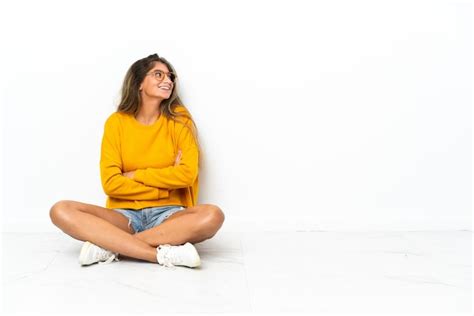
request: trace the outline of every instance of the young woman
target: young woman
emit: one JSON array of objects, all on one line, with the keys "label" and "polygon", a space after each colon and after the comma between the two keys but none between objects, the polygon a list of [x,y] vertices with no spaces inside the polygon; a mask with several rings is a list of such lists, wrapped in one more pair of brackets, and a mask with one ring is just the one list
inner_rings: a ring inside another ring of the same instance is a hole
[{"label": "young woman", "polygon": [[193,244],[212,238],[223,224],[224,214],[220,208],[211,204],[196,205],[198,195],[199,145],[196,128],[191,115],[182,103],[178,95],[176,71],[166,59],[154,54],[132,63],[125,77],[122,88],[122,97],[117,110],[109,116],[105,123],[101,149],[100,169],[102,186],[107,196],[106,208],[94,205],[68,200],[59,201],[52,206],[50,213],[51,221],[64,232],[74,238],[85,242],[79,256],[79,264],[84,265],[109,263],[118,260],[118,255],[154,262],[169,267],[177,265],[191,267],[200,266],[200,258]]}]

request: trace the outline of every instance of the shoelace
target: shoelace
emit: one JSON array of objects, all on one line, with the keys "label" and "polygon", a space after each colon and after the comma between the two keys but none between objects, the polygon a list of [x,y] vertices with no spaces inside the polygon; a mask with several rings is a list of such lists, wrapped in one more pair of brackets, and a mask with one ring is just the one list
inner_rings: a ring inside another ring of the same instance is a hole
[{"label": "shoelace", "polygon": [[105,261],[99,261],[98,264],[108,264],[112,262],[113,261],[119,261],[117,253],[111,255],[107,252],[105,252],[103,257],[101,258],[102,260],[107,258],[107,260]]},{"label": "shoelace", "polygon": [[171,268],[175,267],[173,263],[171,262],[176,262],[177,260],[176,253],[172,249],[171,250],[172,246],[167,244],[165,245],[159,245],[160,258],[162,262],[160,263],[164,266]]}]

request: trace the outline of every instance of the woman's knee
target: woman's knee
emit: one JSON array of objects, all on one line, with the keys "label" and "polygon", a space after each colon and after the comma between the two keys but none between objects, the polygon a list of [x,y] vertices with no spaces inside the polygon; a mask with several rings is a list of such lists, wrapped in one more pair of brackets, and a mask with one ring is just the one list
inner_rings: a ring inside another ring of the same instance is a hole
[{"label": "woman's knee", "polygon": [[205,226],[209,229],[209,233],[213,236],[222,225],[225,219],[225,216],[221,208],[215,205],[211,204],[204,204],[205,209],[204,214],[205,212],[205,217],[204,215],[206,225]]},{"label": "woman's knee", "polygon": [[72,213],[74,210],[74,201],[66,200],[61,200],[57,202],[51,207],[49,214],[52,221],[55,224],[70,220],[71,219]]},{"label": "woman's knee", "polygon": [[225,216],[221,208],[216,205],[212,204],[206,204],[207,208],[208,215],[210,218],[210,220],[216,223],[221,224],[224,222],[225,218]]}]

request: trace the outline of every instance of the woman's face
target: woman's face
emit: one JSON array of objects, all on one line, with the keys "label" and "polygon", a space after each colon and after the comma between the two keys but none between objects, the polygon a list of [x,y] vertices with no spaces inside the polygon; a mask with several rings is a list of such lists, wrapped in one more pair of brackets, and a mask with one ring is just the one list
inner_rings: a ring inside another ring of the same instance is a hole
[{"label": "woman's face", "polygon": [[[169,71],[166,65],[160,62],[156,62],[153,68],[148,72],[140,86],[141,94],[149,97],[163,99],[168,99],[171,95],[174,84],[167,75]],[[159,75],[155,74],[161,72],[162,80],[159,79]]]}]

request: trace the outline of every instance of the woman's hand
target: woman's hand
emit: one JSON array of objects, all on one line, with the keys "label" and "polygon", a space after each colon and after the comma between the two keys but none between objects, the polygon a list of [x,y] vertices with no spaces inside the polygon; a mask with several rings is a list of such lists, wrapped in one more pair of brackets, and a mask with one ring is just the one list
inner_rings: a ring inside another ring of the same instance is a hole
[{"label": "woman's hand", "polygon": [[135,171],[128,171],[130,172],[126,172],[122,174],[122,175],[131,179],[133,179]]},{"label": "woman's hand", "polygon": [[179,149],[175,162],[175,166],[179,165],[182,155],[182,151],[180,150]]}]

